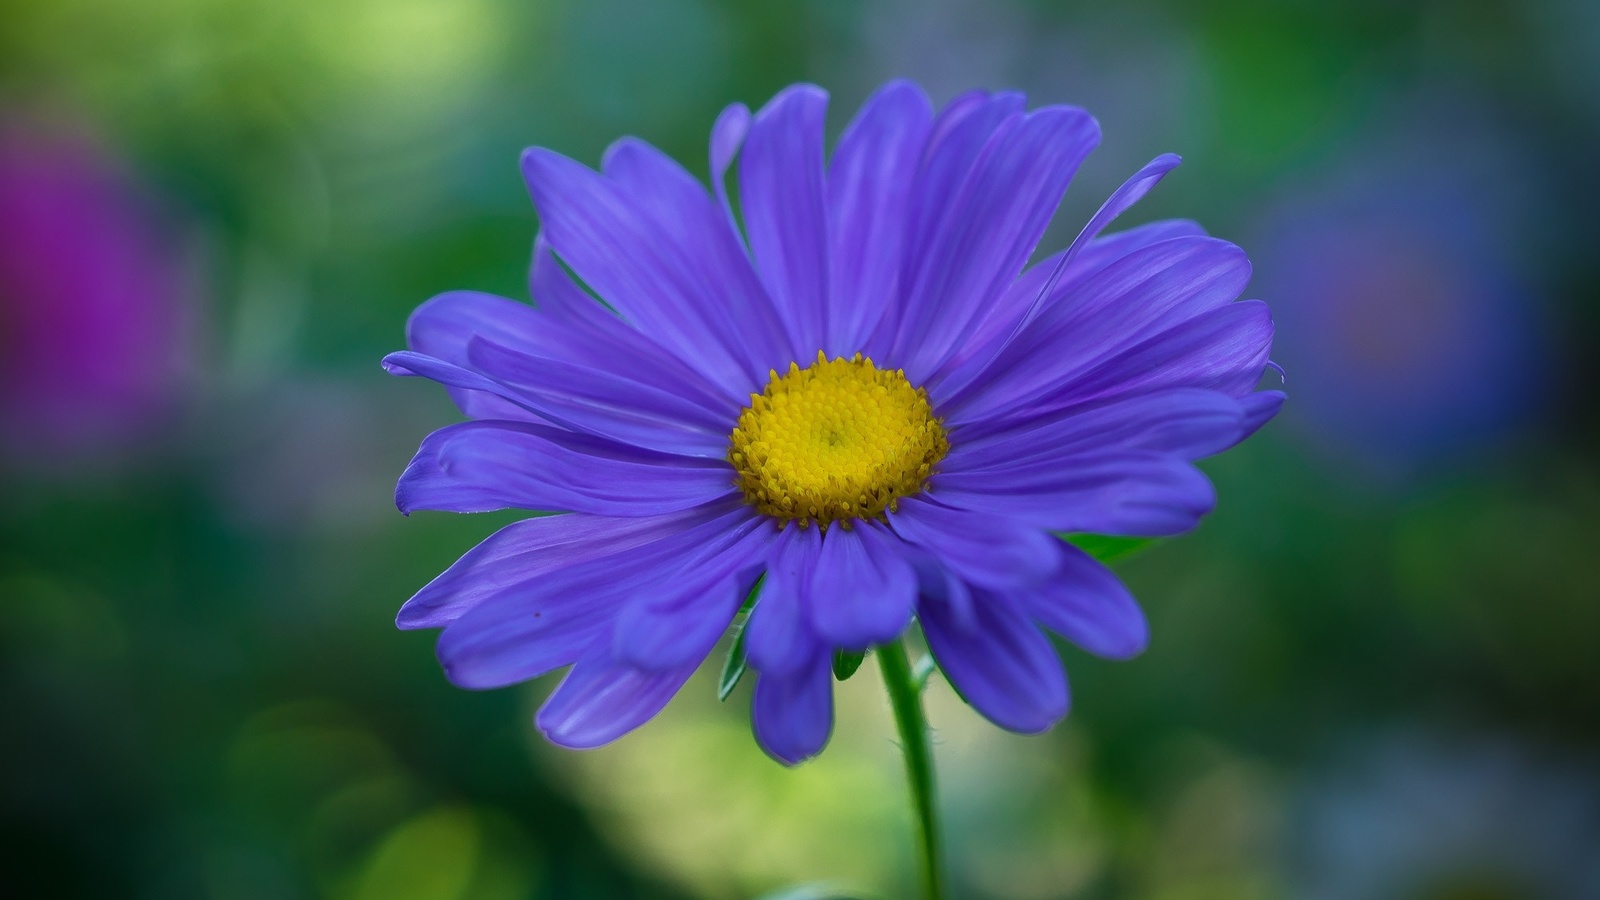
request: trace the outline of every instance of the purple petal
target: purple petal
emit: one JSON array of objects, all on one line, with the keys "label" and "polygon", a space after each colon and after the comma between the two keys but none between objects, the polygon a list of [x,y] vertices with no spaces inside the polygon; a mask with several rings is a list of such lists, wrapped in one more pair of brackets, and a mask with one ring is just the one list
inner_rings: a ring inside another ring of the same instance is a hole
[{"label": "purple petal", "polygon": [[905,227],[904,246],[914,252],[905,253],[895,302],[888,304],[880,321],[865,346],[868,355],[878,359],[888,358],[901,334],[920,314],[920,306],[906,302],[910,271],[943,229],[953,200],[976,160],[1000,125],[1014,116],[1020,116],[1025,106],[1025,96],[1016,92],[989,93],[975,90],[954,99],[939,113],[931,127],[909,203]]},{"label": "purple petal", "polygon": [[1062,531],[1147,537],[1167,536],[1190,530],[1215,504],[1215,493],[1206,477],[1190,463],[1168,454],[1135,451],[1089,457],[1037,460],[1018,465],[974,471],[943,473],[934,477],[931,487],[942,503],[1044,529]]},{"label": "purple petal", "polygon": [[1105,228],[1121,214],[1140,200],[1169,172],[1181,163],[1181,157],[1169,153],[1159,156],[1143,167],[1115,190],[1091,218],[1064,253],[1057,265],[1064,271],[1090,243],[1096,239]]},{"label": "purple petal", "polygon": [[973,627],[965,627],[953,621],[947,605],[929,601],[919,605],[919,618],[929,646],[941,670],[968,703],[997,726],[1019,733],[1040,733],[1064,717],[1069,705],[1067,683],[1061,663],[1050,641],[1010,601],[999,595],[981,594],[975,598]]},{"label": "purple petal", "polygon": [[946,499],[937,494],[940,504],[913,497],[902,501],[897,511],[890,514],[891,527],[900,537],[920,547],[963,580],[975,585],[1005,589],[1035,582],[1049,575],[1056,563],[1054,539],[1037,528],[1005,519],[941,505]]},{"label": "purple petal", "polygon": [[740,191],[751,253],[768,293],[785,324],[796,352],[807,358],[822,347],[825,336],[829,266],[823,130],[828,95],[816,86],[801,84],[786,88],[756,114],[740,158]]},{"label": "purple petal", "polygon": [[767,304],[757,280],[726,221],[704,189],[675,164],[635,140],[616,144],[607,155],[608,178],[553,152],[534,147],[523,154],[523,169],[552,250],[591,288],[626,319],[715,383],[735,385],[746,392],[756,387],[773,357],[778,328],[761,326],[760,317]]},{"label": "purple petal", "polygon": [[613,641],[615,656],[621,661],[648,670],[665,670],[702,661],[727,629],[760,572],[768,547],[775,535],[767,522],[753,519],[732,535],[687,554],[675,571],[667,571],[649,588],[624,606],[617,619]]},{"label": "purple petal", "polygon": [[892,81],[872,96],[846,129],[832,157],[827,177],[831,231],[831,273],[826,350],[837,357],[859,351],[895,294],[916,169],[932,124],[932,108],[924,92],[909,81]]},{"label": "purple petal", "polygon": [[[468,291],[455,291],[435,296],[418,307],[407,321],[407,345],[411,350],[459,365],[466,364],[466,343],[474,334],[484,334],[506,343],[517,343],[523,335],[536,332],[541,324],[538,312],[526,304],[498,296]],[[446,387],[454,402],[468,417],[490,419],[539,420],[522,407],[489,393],[452,387]]]},{"label": "purple petal", "polygon": [[473,548],[404,604],[397,618],[397,627],[408,630],[444,626],[489,597],[523,586],[551,572],[653,542],[686,529],[706,517],[703,511],[644,518],[624,519],[578,514],[527,519],[507,525]]},{"label": "purple petal", "polygon": [[[540,419],[544,418],[534,408],[530,400],[520,392],[468,368],[413,351],[396,351],[385,356],[381,363],[386,372],[397,377],[422,377],[438,382],[447,388],[481,394],[501,401],[528,414],[517,418]],[[476,406],[481,410],[491,408]]]},{"label": "purple petal", "polygon": [[833,706],[831,665],[829,654],[823,651],[814,654],[807,662],[788,674],[760,673],[754,691],[752,703],[753,730],[760,745],[773,757],[786,765],[795,765],[819,753],[827,743],[833,727]]},{"label": "purple petal", "polygon": [[821,545],[819,529],[790,527],[780,532],[774,544],[758,601],[752,610],[744,633],[748,659],[759,671],[785,675],[794,671],[806,661],[815,642],[807,624],[806,604],[811,594],[811,582],[818,568]]},{"label": "purple petal", "polygon": [[591,749],[611,742],[640,726],[658,713],[696,670],[694,665],[660,672],[646,672],[611,659],[607,647],[596,644],[573,668],[541,708],[536,718],[537,727],[555,744],[574,749]]},{"label": "purple petal", "polygon": [[1176,454],[1186,459],[1198,459],[1231,447],[1240,439],[1244,426],[1244,407],[1239,399],[1220,392],[1194,388],[1177,388],[1068,409],[1006,428],[986,429],[981,424],[959,432],[960,438],[940,466],[942,472],[972,471],[1036,460],[1069,458],[1089,454],[1127,450],[1148,450]]},{"label": "purple petal", "polygon": [[917,576],[897,545],[903,542],[877,522],[858,522],[851,530],[835,525],[824,537],[807,601],[811,623],[819,637],[832,646],[859,650],[897,638],[908,626],[917,592]]},{"label": "purple petal", "polygon": [[573,282],[542,237],[536,238],[531,280],[534,297],[560,326],[542,328],[523,344],[491,337],[494,342],[535,355],[608,370],[614,374],[644,384],[659,387],[725,415],[734,415],[749,397],[732,386],[712,383],[685,362],[602,306]]},{"label": "purple petal", "polygon": [[395,502],[403,514],[423,508],[457,512],[480,512],[507,508],[588,513],[615,516],[650,516],[691,508],[731,493],[735,479],[729,466],[648,452],[536,424],[474,421],[445,427],[429,435],[400,479]]},{"label": "purple petal", "polygon": [[1251,274],[1248,260],[1237,247],[1214,238],[1179,238],[1140,248],[1085,281],[1050,306],[1003,351],[993,365],[961,393],[944,401],[941,408],[953,425],[988,417],[1010,410],[1024,408],[1101,363],[1206,312],[1223,307],[1239,295]]},{"label": "purple petal", "polygon": [[1063,542],[1060,546],[1061,564],[1054,576],[1043,583],[1014,594],[1015,601],[1037,624],[1064,637],[1088,651],[1105,658],[1126,659],[1138,655],[1148,645],[1149,631],[1144,614],[1128,590],[1110,570],[1084,552]]},{"label": "purple petal", "polygon": [[611,374],[606,370],[528,354],[475,337],[468,349],[469,361],[479,370],[493,372],[496,380],[514,389],[520,398],[543,417],[566,428],[665,453],[714,459],[725,457],[733,419],[669,391]]},{"label": "purple petal", "polygon": [[964,346],[929,383],[930,394],[938,401],[957,394],[985,371],[1019,333],[1025,316],[1029,322],[1044,310],[1054,305],[1089,278],[1136,250],[1177,237],[1205,236],[1205,232],[1198,224],[1184,220],[1165,220],[1092,240],[1062,269],[1067,250],[1054,254],[1026,270],[996,302],[992,311],[981,320]]},{"label": "purple petal", "polygon": [[1184,386],[1204,388],[1241,396],[1251,391],[1260,380],[1268,361],[1273,335],[1273,325],[1267,305],[1255,299],[1225,305],[1180,324],[1109,360],[1073,382],[1070,393],[1078,397],[1105,397]]},{"label": "purple petal", "polygon": [[1050,107],[1002,123],[954,191],[946,196],[944,217],[927,244],[920,244],[905,276],[900,301],[915,306],[894,347],[913,383],[923,383],[957,350],[978,319],[1016,279],[1044,231],[1075,171],[1099,140],[1099,127],[1088,114],[1076,108]]},{"label": "purple petal", "polygon": [[1252,435],[1274,417],[1280,410],[1286,399],[1286,394],[1281,391],[1261,391],[1245,395],[1240,401],[1243,406],[1245,418],[1240,440]]},{"label": "purple petal", "polygon": [[731,230],[737,234],[737,225],[727,191],[726,173],[740,149],[750,126],[751,113],[743,103],[734,103],[725,108],[714,123],[711,136],[709,156],[711,178],[719,203],[724,211]]},{"label": "purple petal", "polygon": [[685,559],[724,539],[751,518],[743,506],[731,510],[718,505],[685,518],[671,533],[649,532],[654,540],[604,555],[587,556],[571,564],[519,582],[483,600],[457,618],[441,634],[436,651],[452,683],[469,688],[499,687],[532,678],[573,661],[575,654],[600,635],[608,634],[623,605],[659,589],[660,580],[680,570]]},{"label": "purple petal", "polygon": [[792,352],[783,324],[765,292],[735,225],[708,195],[703,185],[677,162],[648,143],[626,137],[611,145],[603,162],[605,175],[617,183],[626,199],[635,206],[700,285],[699,292],[705,295],[693,312],[723,341],[732,342],[728,351],[761,381],[774,357]]}]

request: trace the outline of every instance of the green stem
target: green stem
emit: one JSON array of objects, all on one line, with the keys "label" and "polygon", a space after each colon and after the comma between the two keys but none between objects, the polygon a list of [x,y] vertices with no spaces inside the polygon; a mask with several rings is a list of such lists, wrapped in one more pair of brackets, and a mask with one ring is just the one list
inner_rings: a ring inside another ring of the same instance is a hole
[{"label": "green stem", "polygon": [[918,832],[927,900],[940,900],[944,896],[941,872],[940,846],[935,803],[933,772],[929,731],[922,708],[919,685],[915,679],[902,642],[896,641],[875,648],[887,689],[899,734],[909,782]]}]

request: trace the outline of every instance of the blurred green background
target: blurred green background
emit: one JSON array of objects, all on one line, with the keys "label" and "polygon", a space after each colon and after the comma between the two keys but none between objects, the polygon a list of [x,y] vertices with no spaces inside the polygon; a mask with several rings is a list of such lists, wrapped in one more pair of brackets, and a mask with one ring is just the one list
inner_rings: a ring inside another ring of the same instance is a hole
[{"label": "blurred green background", "polygon": [[20,897],[413,898],[748,898],[796,881],[827,879],[892,898],[912,893],[909,831],[891,726],[871,669],[840,687],[836,737],[821,759],[789,771],[764,758],[747,732],[748,686],[721,707],[706,671],[655,722],[609,748],[580,755],[544,745],[530,716],[551,682],[483,694],[451,689],[432,658],[432,634],[394,631],[397,605],[509,516],[397,515],[391,486],[424,433],[455,418],[442,392],[378,370],[416,303],[456,287],[522,297],[535,219],[515,165],[522,147],[539,143],[590,163],[620,134],[641,135],[704,175],[708,126],[726,102],[762,103],[786,83],[810,79],[832,91],[834,134],[875,86],[893,75],[917,78],[940,103],[968,86],[1022,87],[1036,103],[1079,103],[1100,117],[1106,140],[1074,184],[1043,249],[1061,247],[1113,186],[1160,151],[1187,161],[1121,223],[1190,216],[1252,252],[1255,295],[1273,303],[1291,400],[1282,417],[1244,447],[1208,463],[1222,500],[1205,527],[1120,566],[1148,610],[1155,639],[1138,661],[1110,664],[1066,648],[1076,708],[1048,737],[1017,738],[986,725],[936,681],[929,702],[960,898],[1563,900],[1600,897],[1600,461],[1597,417],[1600,7],[1589,0],[987,2],[780,3],[709,0],[11,0],[0,14],[0,660],[0,895]]}]

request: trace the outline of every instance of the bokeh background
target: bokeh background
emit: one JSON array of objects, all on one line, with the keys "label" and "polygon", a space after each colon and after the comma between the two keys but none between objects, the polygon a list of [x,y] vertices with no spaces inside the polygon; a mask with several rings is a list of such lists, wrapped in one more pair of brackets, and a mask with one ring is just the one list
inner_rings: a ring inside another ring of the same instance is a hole
[{"label": "bokeh background", "polygon": [[380,373],[412,307],[437,292],[464,287],[522,297],[535,220],[515,165],[521,147],[539,143],[593,164],[615,136],[642,135],[703,175],[709,123],[733,99],[758,106],[788,82],[812,79],[833,92],[833,132],[882,79],[910,75],[941,101],[970,86],[1012,87],[1096,112],[1106,138],[1070,191],[1044,249],[1062,246],[1110,189],[1157,152],[1179,151],[1187,162],[1122,222],[1191,216],[1252,252],[1255,294],[1273,303],[1291,400],[1282,417],[1242,448],[1208,463],[1222,500],[1205,527],[1120,565],[1148,609],[1155,640],[1138,661],[1110,664],[1066,648],[1076,710],[1049,736],[1020,739],[986,725],[936,681],[929,695],[958,897],[1174,900],[1568,900],[1600,897],[1600,431],[1597,426],[1600,6],[1589,0],[1231,0],[1127,3],[659,0],[9,0],[0,15],[0,893],[8,897],[253,898],[750,898],[793,882],[828,879],[888,898],[911,895],[909,826],[886,707],[870,666],[841,688],[836,739],[821,759],[789,771],[764,758],[747,733],[747,685],[721,706],[707,671],[657,721],[608,749],[579,755],[544,745],[530,719],[551,681],[484,694],[451,689],[436,668],[429,633],[397,633],[391,617],[404,598],[510,516],[397,515],[391,486],[424,433],[455,418],[442,392]]}]

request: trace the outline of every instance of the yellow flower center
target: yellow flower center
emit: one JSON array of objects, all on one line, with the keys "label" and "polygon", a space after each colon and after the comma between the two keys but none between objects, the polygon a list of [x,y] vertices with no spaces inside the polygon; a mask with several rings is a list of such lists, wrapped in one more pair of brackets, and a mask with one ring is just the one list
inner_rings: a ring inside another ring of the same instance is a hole
[{"label": "yellow flower center", "polygon": [[815,519],[823,528],[833,522],[881,516],[895,508],[899,498],[918,493],[950,448],[944,428],[934,415],[925,389],[911,386],[902,370],[881,370],[860,355],[829,360],[820,350],[815,363],[803,370],[794,362],[782,376],[774,369],[764,390],[742,411],[730,438],[729,457],[747,502],[783,523],[796,519],[803,526]]}]

